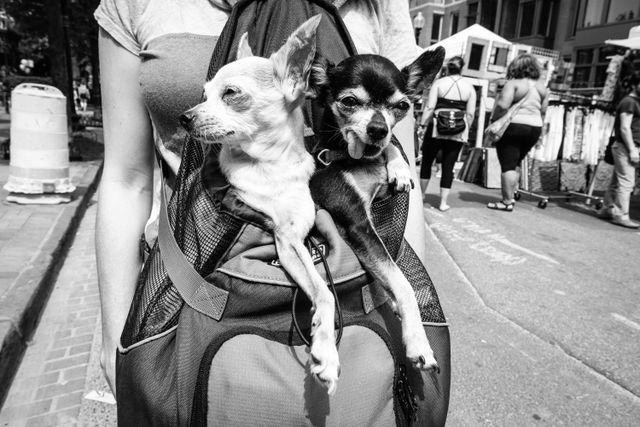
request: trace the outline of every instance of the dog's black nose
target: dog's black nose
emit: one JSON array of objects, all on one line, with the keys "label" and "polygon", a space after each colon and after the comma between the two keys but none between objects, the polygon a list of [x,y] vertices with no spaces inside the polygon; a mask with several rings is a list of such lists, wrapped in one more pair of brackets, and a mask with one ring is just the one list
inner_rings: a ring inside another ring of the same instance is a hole
[{"label": "dog's black nose", "polygon": [[195,116],[194,114],[188,112],[184,112],[186,113],[181,114],[179,118],[180,123],[185,129],[189,129],[192,123]]},{"label": "dog's black nose", "polygon": [[388,135],[388,129],[386,123],[381,121],[373,121],[367,125],[367,135],[373,139],[378,140],[382,139]]}]

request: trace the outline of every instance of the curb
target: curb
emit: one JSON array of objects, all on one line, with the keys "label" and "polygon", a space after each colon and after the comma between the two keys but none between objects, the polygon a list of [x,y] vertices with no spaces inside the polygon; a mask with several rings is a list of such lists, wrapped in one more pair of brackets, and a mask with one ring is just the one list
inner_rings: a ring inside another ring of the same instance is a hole
[{"label": "curb", "polygon": [[102,172],[102,161],[99,166],[89,168],[77,186],[77,199],[70,205],[65,206],[58,221],[53,225],[33,263],[33,270],[18,279],[14,287],[26,296],[19,301],[23,306],[17,316],[0,319],[0,337],[2,344],[0,351],[0,408],[2,407],[11,386],[12,381],[19,367],[26,349],[38,325],[42,313],[45,308],[59,272],[65,260],[81,221],[97,188]]}]

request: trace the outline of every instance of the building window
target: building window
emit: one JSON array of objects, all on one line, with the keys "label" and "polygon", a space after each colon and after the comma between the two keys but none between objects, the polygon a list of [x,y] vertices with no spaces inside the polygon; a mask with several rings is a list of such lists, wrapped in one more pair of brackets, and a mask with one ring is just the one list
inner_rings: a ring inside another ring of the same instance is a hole
[{"label": "building window", "polygon": [[465,26],[469,27],[476,23],[477,21],[478,8],[478,4],[477,2],[475,3],[470,3],[468,6],[467,25]]},{"label": "building window", "polygon": [[546,37],[550,36],[551,32],[552,22],[555,17],[555,11],[556,1],[545,1],[541,9],[540,13],[540,17],[538,27],[538,34]]},{"label": "building window", "polygon": [[588,87],[589,83],[591,67],[580,67],[576,66],[574,70],[573,77],[572,87],[577,88],[581,88]]},{"label": "building window", "polygon": [[572,36],[575,36],[579,25],[579,18],[581,9],[581,5],[582,1],[578,0],[576,4],[575,11],[575,17],[571,33]]},{"label": "building window", "polygon": [[507,39],[511,39],[516,37],[516,29],[518,20],[518,16],[519,4],[514,2],[504,2],[502,8],[501,27],[500,34]]},{"label": "building window", "polygon": [[491,31],[495,31],[495,21],[497,13],[497,0],[483,0],[481,10],[480,8],[481,15],[480,20],[480,24]]},{"label": "building window", "polygon": [[575,61],[577,65],[582,65],[589,64],[589,65],[593,62],[594,50],[592,49],[580,49],[576,51],[576,61]]},{"label": "building window", "polygon": [[451,14],[451,16],[450,35],[457,33],[459,24],[459,15],[457,12]]},{"label": "building window", "polygon": [[579,49],[575,51],[575,63],[576,63],[572,87],[594,87],[598,88],[603,87],[607,76],[607,69],[610,61],[610,57],[618,53],[618,48],[614,46],[604,46],[597,48],[599,49],[591,48]]},{"label": "building window", "polygon": [[429,44],[434,44],[438,42],[440,39],[441,35],[441,31],[443,16],[442,14],[438,14],[434,13],[433,16],[431,32],[431,43]]},{"label": "building window", "polygon": [[600,65],[595,67],[594,87],[604,87],[607,75],[606,70],[607,72],[608,65]]},{"label": "building window", "polygon": [[533,25],[535,10],[535,1],[528,1],[520,5],[521,10],[520,17],[520,26],[519,37],[524,37],[533,35]]},{"label": "building window", "polygon": [[584,16],[583,23],[582,27],[588,27],[601,24],[602,23],[602,19],[605,1],[606,0],[586,0]]},{"label": "building window", "polygon": [[638,6],[636,2],[625,0],[610,0],[609,4],[609,8],[607,14],[607,18],[606,22],[609,23],[617,22],[634,19],[634,17],[637,12]]}]

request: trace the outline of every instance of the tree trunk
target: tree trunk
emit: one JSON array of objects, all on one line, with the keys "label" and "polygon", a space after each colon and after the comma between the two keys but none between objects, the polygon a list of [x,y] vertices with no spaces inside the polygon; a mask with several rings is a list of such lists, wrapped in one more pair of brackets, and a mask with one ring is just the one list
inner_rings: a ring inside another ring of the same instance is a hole
[{"label": "tree trunk", "polygon": [[51,63],[51,74],[54,86],[61,90],[67,99],[67,117],[69,128],[71,123],[71,119],[75,112],[73,94],[71,61],[68,31],[68,15],[69,9],[68,4],[68,0],[49,0],[44,3],[49,23],[48,34]]}]

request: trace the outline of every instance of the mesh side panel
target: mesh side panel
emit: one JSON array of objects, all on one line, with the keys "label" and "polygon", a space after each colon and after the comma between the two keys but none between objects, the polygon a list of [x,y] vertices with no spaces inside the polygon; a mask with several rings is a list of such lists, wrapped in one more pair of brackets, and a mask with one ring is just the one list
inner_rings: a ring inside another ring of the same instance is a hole
[{"label": "mesh side panel", "polygon": [[408,193],[402,193],[374,202],[371,207],[371,211],[373,222],[379,235],[393,258],[396,259],[401,246],[408,213],[409,199]]},{"label": "mesh side panel", "polygon": [[[187,149],[183,155],[183,173],[169,207],[170,219],[174,225],[174,234],[177,242],[187,258],[204,278],[215,270],[221,258],[242,228],[243,223],[240,219],[220,210],[220,193],[213,193],[203,185],[202,170],[205,160],[209,162],[206,167],[217,168],[217,160],[211,163],[211,159],[217,159],[220,147],[213,147],[205,153],[199,143],[190,140],[187,145]],[[179,216],[179,221],[174,219]]]},{"label": "mesh side panel", "polygon": [[[223,256],[241,229],[242,221],[220,210],[215,194],[211,194],[202,186],[201,169],[207,154],[197,142],[189,140],[186,144],[181,165],[173,195],[168,207],[169,218],[174,227],[175,238],[187,258],[204,278],[214,271]],[[159,246],[156,242],[141,272],[138,285],[122,337],[122,344],[126,347],[146,338],[156,335],[176,325],[183,300],[169,278],[162,262]],[[213,150],[211,155],[216,156],[218,151]]]},{"label": "mesh side panel", "polygon": [[403,242],[400,257],[397,263],[401,270],[413,287],[420,309],[422,321],[427,322],[442,323],[446,322],[434,285],[428,273],[419,259],[411,247],[405,242]]},{"label": "mesh side panel", "polygon": [[131,308],[121,339],[122,344],[125,348],[144,339],[160,333],[169,329],[177,324],[178,315],[183,303],[182,299],[166,274],[162,263],[158,244],[156,242],[143,268],[133,300]]}]

